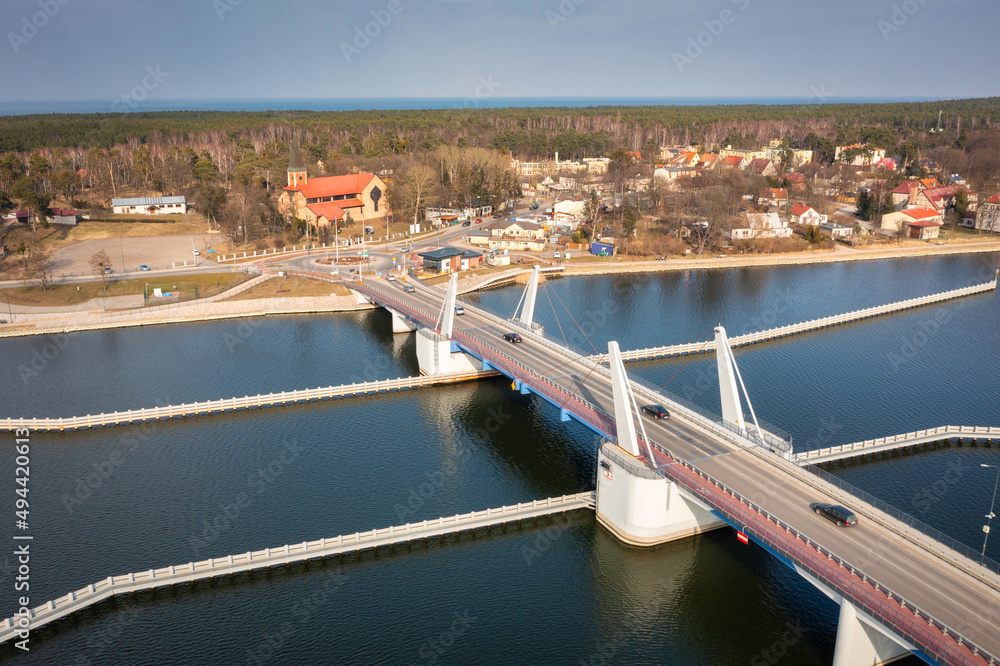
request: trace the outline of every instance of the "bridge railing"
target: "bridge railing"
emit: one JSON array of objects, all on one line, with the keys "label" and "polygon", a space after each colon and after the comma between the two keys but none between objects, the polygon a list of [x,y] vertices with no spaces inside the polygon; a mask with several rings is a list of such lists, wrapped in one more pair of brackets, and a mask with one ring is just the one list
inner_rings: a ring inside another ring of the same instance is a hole
[{"label": "bridge railing", "polygon": [[725,485],[672,454],[665,448],[654,443],[656,450],[676,464],[659,466],[660,473],[683,485],[717,509],[728,522],[823,582],[888,629],[907,638],[919,649],[941,663],[968,665],[994,664],[998,661],[957,631],[933,618],[916,605],[883,585],[847,561]]},{"label": "bridge railing", "polygon": [[[1000,562],[984,557],[980,551],[975,550],[922,521],[905,512],[815,465],[809,465],[800,468],[807,471],[877,509],[910,528],[917,531],[967,559],[977,563],[996,574],[1000,574]],[[938,555],[950,559],[946,553],[937,552]]]},{"label": "bridge railing", "polygon": [[966,426],[953,426],[949,425],[867,440],[841,445],[800,452],[794,457],[798,460],[806,460],[855,451],[864,452],[868,449],[877,449],[916,440],[947,439],[954,435],[960,436],[967,435],[983,439],[1000,437],[1000,428],[994,427]]}]

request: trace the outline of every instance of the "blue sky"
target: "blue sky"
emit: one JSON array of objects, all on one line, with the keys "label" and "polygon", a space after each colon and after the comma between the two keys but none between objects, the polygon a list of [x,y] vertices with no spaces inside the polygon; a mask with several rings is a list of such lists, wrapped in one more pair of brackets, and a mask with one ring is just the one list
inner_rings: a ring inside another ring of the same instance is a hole
[{"label": "blue sky", "polygon": [[1000,96],[999,3],[994,0],[696,0],[681,2],[662,0],[364,0],[349,2],[240,0],[3,0],[0,11],[4,43],[0,48],[0,100],[112,100],[136,93],[150,99],[428,97],[468,97],[490,80],[491,95],[506,97],[809,97],[819,92],[826,98],[866,96],[931,98]]}]

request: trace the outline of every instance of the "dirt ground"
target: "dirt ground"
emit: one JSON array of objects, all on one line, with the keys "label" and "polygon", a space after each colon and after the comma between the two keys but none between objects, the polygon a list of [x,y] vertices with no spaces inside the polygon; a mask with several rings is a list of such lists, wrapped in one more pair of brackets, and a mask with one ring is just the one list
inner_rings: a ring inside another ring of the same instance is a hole
[{"label": "dirt ground", "polygon": [[332,295],[341,296],[350,296],[351,292],[343,285],[331,283],[324,281],[293,276],[281,278],[273,278],[233,297],[225,300],[230,301],[282,297],[328,296]]},{"label": "dirt ground", "polygon": [[[103,249],[110,257],[113,270],[117,273],[123,273],[122,253],[128,273],[138,272],[140,264],[145,264],[153,270],[170,268],[173,262],[193,261],[192,246],[202,252],[215,241],[215,235],[200,234],[187,236],[170,236],[96,239],[84,240],[57,250],[52,254],[55,275],[77,275],[92,274],[89,261],[93,255]],[[211,254],[202,253],[199,262],[211,259]]]}]

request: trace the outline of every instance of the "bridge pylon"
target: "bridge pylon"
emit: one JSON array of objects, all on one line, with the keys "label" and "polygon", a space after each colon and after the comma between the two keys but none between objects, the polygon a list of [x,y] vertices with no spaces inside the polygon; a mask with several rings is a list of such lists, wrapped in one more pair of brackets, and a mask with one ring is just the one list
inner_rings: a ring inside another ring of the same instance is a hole
[{"label": "bridge pylon", "polygon": [[[650,546],[694,535],[704,531],[724,527],[725,523],[711,512],[711,508],[702,500],[650,468],[639,457],[649,445],[635,399],[621,359],[618,343],[613,341],[608,343],[617,433],[617,444],[607,439],[602,445],[598,455],[597,496],[596,511],[598,521],[624,542],[638,546]],[[636,417],[642,434],[641,440],[636,429]]]},{"label": "bridge pylon", "polygon": [[444,374],[481,371],[483,366],[480,360],[463,352],[457,343],[452,338],[455,316],[455,307],[457,292],[457,274],[452,273],[443,308],[441,320],[440,333],[426,328],[417,329],[416,347],[418,363],[421,374],[429,376]]},{"label": "bridge pylon", "polygon": [[514,320],[529,330],[539,330],[543,327],[533,321],[533,316],[536,302],[538,286],[540,277],[540,268],[538,264],[534,264],[528,283],[522,296],[520,315]]}]

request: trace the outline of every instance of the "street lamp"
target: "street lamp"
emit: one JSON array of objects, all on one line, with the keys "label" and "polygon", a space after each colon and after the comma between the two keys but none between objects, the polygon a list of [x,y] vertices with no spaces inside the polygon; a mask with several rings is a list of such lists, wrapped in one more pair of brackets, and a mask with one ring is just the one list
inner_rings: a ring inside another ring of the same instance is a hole
[{"label": "street lamp", "polygon": [[148,283],[145,283],[144,288],[144,301],[145,303],[148,299],[147,291]]},{"label": "street lamp", "polygon": [[995,468],[997,471],[993,496],[989,513],[985,516],[987,519],[987,524],[983,526],[984,538],[984,543],[981,556],[981,564],[983,564],[985,557],[985,552],[989,534],[991,521],[994,516],[994,509],[998,483],[1000,483],[1000,466],[985,464],[981,464],[981,467],[990,468]]}]

